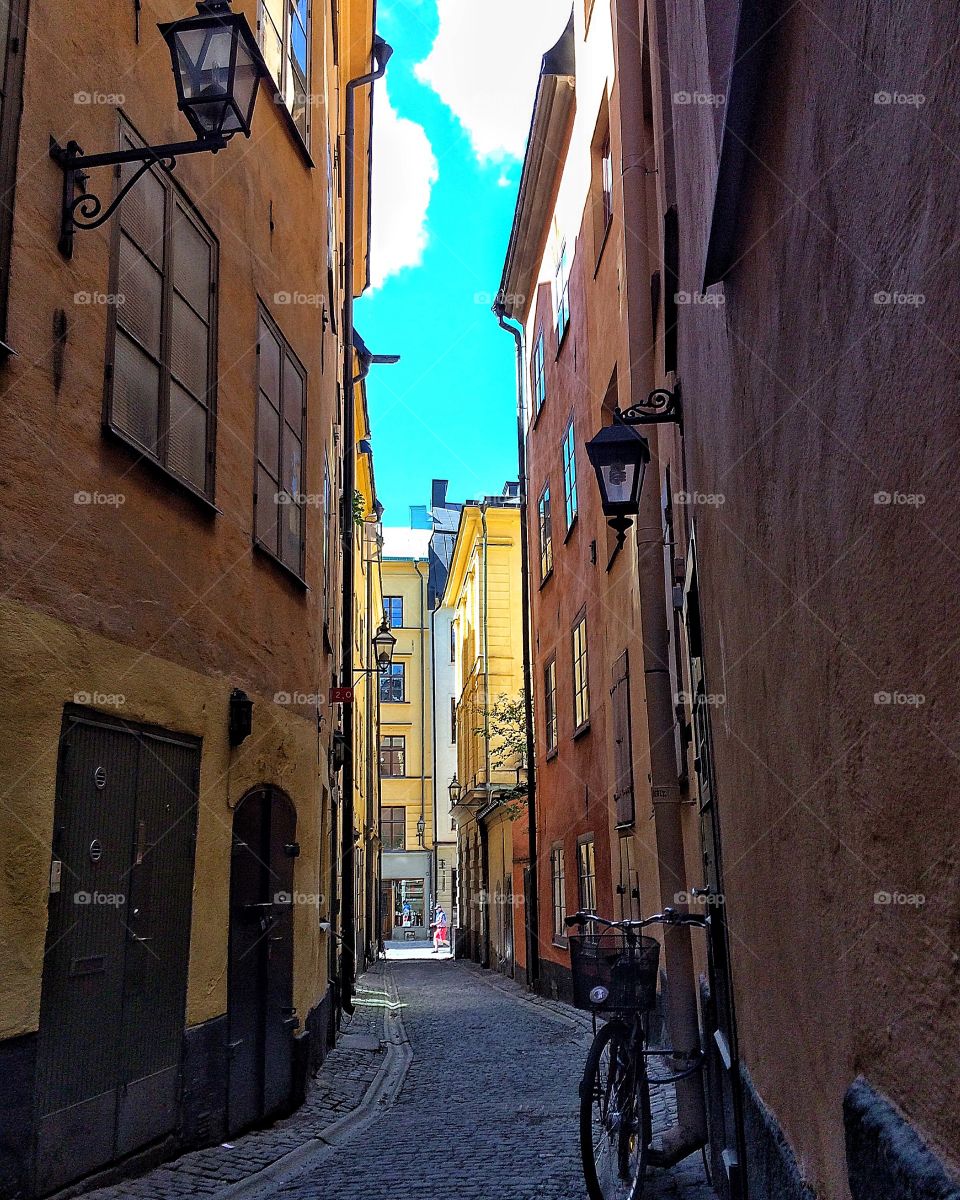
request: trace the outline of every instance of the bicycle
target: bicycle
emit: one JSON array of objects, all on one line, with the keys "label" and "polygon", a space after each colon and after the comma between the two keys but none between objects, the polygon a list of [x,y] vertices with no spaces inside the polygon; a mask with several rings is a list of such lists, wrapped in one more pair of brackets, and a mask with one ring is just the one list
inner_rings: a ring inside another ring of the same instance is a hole
[{"label": "bicycle", "polygon": [[[700,1051],[688,1056],[692,1064],[669,1076],[650,1076],[647,1069],[648,1056],[682,1057],[674,1048],[648,1048],[648,1016],[656,1004],[660,943],[639,931],[654,923],[708,927],[709,917],[666,910],[643,920],[610,921],[590,912],[579,912],[565,919],[567,928],[580,924],[582,932],[569,938],[575,1005],[592,1013],[595,1037],[588,1054],[580,1088],[580,1141],[583,1172],[590,1200],[641,1200],[647,1165],[653,1165],[650,1086],[674,1083],[702,1069],[704,1058]],[[597,1029],[598,1014],[610,1014],[610,1019]],[[601,927],[601,932],[583,932],[587,925]]]}]

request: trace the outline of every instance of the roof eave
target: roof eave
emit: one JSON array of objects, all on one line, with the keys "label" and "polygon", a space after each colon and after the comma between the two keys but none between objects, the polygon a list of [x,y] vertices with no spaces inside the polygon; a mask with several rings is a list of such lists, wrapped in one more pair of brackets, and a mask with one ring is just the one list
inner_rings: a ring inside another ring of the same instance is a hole
[{"label": "roof eave", "polygon": [[559,184],[576,104],[573,14],[558,43],[543,57],[522,170],[517,202],[500,284],[499,299],[506,317],[523,321],[530,307],[548,230],[542,214],[552,212]]}]

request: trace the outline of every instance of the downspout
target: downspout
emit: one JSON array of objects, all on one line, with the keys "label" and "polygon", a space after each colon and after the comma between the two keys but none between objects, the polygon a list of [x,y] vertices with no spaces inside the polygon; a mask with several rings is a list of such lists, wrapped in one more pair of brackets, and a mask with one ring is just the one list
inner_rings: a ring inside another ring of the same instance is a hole
[{"label": "downspout", "polygon": [[526,914],[528,960],[527,967],[527,985],[536,992],[540,977],[538,868],[537,845],[535,744],[532,695],[531,603],[529,581],[529,536],[527,524],[528,500],[528,487],[526,453],[526,411],[524,401],[523,336],[522,328],[507,323],[502,300],[498,299],[493,310],[501,327],[514,338],[516,346],[517,396],[517,430],[520,521],[523,688],[527,770],[529,867],[530,891]]},{"label": "downspout", "polygon": [[[368,673],[365,680],[366,690],[365,714],[367,729],[367,764],[365,828],[365,913],[364,922],[365,932],[364,961],[370,957],[370,950],[374,935],[374,883],[375,877],[373,855],[375,849],[374,788],[374,754],[379,752],[375,738],[376,728],[374,718],[374,693],[373,689],[375,674],[371,644],[367,657]],[[372,618],[372,578],[373,562],[366,558],[365,552],[366,578],[366,606],[368,629],[377,627]]]},{"label": "downspout", "polygon": [[[432,766],[431,775],[432,817],[434,836],[434,843],[432,855],[433,869],[437,892],[439,896],[438,821],[437,784],[438,771],[437,758],[437,727],[438,715],[436,707],[437,701],[436,674],[436,608],[430,611],[431,654],[430,660],[432,689],[431,700],[431,756]],[[448,915],[448,924],[452,924],[452,903],[451,911]]]},{"label": "downspout", "polygon": [[[488,803],[492,796],[490,757],[490,708],[488,603],[489,599],[488,577],[489,541],[486,503],[481,503],[480,509],[483,538],[483,572],[482,611],[484,702],[484,731],[485,787]],[[480,859],[481,887],[485,902],[481,909],[481,951],[482,965],[488,969],[490,964],[490,891],[488,873],[488,838],[484,818],[479,818],[478,825],[480,844]]]},{"label": "downspout", "polygon": [[[662,537],[651,538],[662,529],[659,487],[659,426],[649,426],[651,459],[647,469],[648,486],[642,491],[636,529],[639,601],[643,639],[643,661],[654,821],[660,894],[665,904],[688,885],[674,744],[675,710],[669,663],[669,628],[665,594]],[[615,0],[616,51],[621,111],[630,116],[622,122],[622,184],[624,224],[627,229],[647,229],[644,174],[646,149],[639,114],[643,113],[642,42],[639,7],[634,0]],[[682,1053],[697,1055],[701,1046],[693,954],[689,927],[665,926],[663,934],[667,987],[667,1021],[672,1045]],[[626,238],[625,252],[631,406],[645,399],[654,369],[647,332],[650,327],[650,285],[646,276],[645,239]],[[698,1072],[677,1083],[678,1124],[663,1137],[656,1165],[668,1166],[706,1144],[707,1130],[703,1081]]]},{"label": "downspout", "polygon": [[[344,178],[344,287],[342,331],[343,358],[342,375],[343,409],[342,443],[343,447],[342,470],[343,489],[341,518],[343,609],[341,637],[341,686],[353,687],[354,595],[354,552],[356,539],[353,510],[355,487],[355,430],[354,313],[353,259],[355,216],[355,113],[356,91],[382,77],[393,50],[383,39],[375,35],[371,52],[377,66],[374,70],[348,81],[345,88]],[[341,851],[343,881],[341,908],[342,949],[341,954],[341,1005],[348,1014],[354,1011],[352,998],[356,969],[356,914],[354,812],[354,729],[352,704],[344,704],[342,708],[342,728],[345,744],[345,755],[341,778]]]},{"label": "downspout", "polygon": [[[425,785],[426,700],[425,649],[426,626],[425,621],[425,598],[424,593],[425,579],[415,558],[413,564],[419,580],[420,673],[420,818],[425,822]],[[426,827],[424,823],[424,840],[426,837]],[[425,842],[421,849],[426,849]]]}]

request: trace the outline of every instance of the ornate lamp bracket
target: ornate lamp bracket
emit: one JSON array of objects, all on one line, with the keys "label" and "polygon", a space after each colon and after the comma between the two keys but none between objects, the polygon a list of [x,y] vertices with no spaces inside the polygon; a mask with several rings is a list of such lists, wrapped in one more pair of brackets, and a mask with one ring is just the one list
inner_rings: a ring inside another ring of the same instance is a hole
[{"label": "ornate lamp bracket", "polygon": [[616,419],[627,425],[646,425],[666,423],[675,423],[679,425],[681,432],[683,427],[681,392],[680,384],[678,380],[673,389],[657,388],[651,391],[646,399],[624,410],[616,409],[615,414]]},{"label": "ornate lamp bracket", "polygon": [[[75,231],[98,228],[111,218],[131,190],[147,171],[156,166],[168,171],[173,171],[178,156],[201,152],[217,152],[227,145],[226,139],[219,136],[151,147],[135,147],[128,150],[85,156],[78,142],[70,140],[64,148],[51,136],[50,141],[50,156],[61,168],[63,175],[60,232],[57,246],[66,259],[72,258]],[[100,197],[87,191],[88,171],[100,167],[113,167],[134,162],[141,164],[105,208]]]}]

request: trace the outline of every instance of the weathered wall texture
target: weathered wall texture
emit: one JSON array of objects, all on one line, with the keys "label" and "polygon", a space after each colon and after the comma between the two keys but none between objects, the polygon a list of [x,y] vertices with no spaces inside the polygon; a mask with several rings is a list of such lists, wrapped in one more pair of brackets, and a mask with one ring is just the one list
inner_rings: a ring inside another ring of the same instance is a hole
[{"label": "weathered wall texture", "polygon": [[[801,6],[785,10],[769,41],[747,174],[736,209],[737,262],[712,301],[680,311],[680,373],[684,383],[689,490],[723,499],[695,508],[711,679],[726,701],[714,726],[741,1049],[754,1084],[792,1144],[806,1180],[822,1198],[845,1200],[848,1190],[842,1097],[858,1074],[884,1093],[948,1163],[960,1161],[960,1119],[944,1098],[958,1092],[958,823],[949,796],[957,749],[955,610],[958,577],[953,515],[956,490],[956,264],[957,114],[951,102],[956,10],[949,4],[930,2],[883,11],[862,3],[827,12]],[[706,106],[674,105],[666,116],[675,130],[683,291],[700,292],[715,170],[714,113]],[[674,89],[717,93],[704,68],[724,47],[705,44],[700,3],[690,0],[667,23]]]}]

